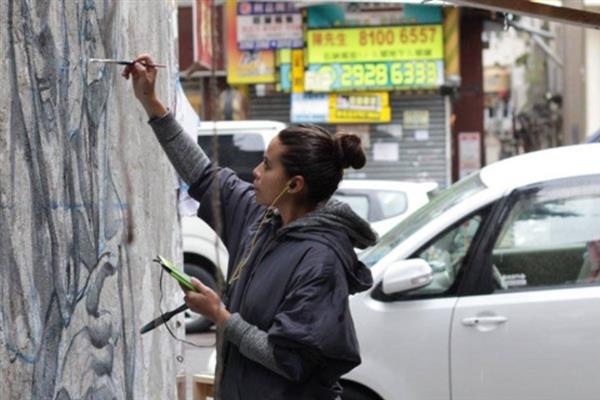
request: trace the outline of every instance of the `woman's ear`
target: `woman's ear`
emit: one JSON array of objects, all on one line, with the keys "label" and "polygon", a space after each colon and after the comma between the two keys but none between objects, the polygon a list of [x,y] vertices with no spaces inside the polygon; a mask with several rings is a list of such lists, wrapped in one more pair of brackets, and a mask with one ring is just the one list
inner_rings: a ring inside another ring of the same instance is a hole
[{"label": "woman's ear", "polygon": [[302,191],[304,187],[305,183],[304,179],[305,178],[300,175],[295,175],[288,183],[288,193],[298,193]]}]

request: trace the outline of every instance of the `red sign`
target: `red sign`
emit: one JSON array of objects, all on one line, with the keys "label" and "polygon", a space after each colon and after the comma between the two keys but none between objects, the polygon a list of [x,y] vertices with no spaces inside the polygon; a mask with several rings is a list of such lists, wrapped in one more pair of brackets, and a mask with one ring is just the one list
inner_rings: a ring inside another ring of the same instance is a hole
[{"label": "red sign", "polygon": [[212,68],[213,59],[212,48],[212,0],[195,0],[194,5],[194,60],[200,65],[209,69]]}]

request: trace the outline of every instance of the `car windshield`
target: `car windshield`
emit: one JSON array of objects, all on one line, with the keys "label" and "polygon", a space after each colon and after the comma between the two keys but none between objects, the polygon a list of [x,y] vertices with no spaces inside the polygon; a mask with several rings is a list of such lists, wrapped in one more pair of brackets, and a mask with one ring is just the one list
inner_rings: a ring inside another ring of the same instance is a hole
[{"label": "car windshield", "polygon": [[465,199],[485,189],[485,186],[480,178],[479,173],[475,173],[451,186],[446,190],[441,192],[428,203],[416,211],[397,225],[380,239],[377,244],[361,253],[359,257],[362,262],[369,267],[371,267],[407,238],[430,221],[436,218]]}]

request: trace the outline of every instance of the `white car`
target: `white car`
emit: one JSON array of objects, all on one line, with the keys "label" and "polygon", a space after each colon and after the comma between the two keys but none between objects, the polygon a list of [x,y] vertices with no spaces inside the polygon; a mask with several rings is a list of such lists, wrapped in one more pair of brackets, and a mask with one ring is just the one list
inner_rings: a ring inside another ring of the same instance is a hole
[{"label": "white car", "polygon": [[598,399],[600,395],[596,371],[600,362],[600,144],[587,144],[540,151],[510,158],[488,166],[443,191],[385,235],[378,244],[362,253],[359,258],[372,270],[374,281],[373,289],[351,297],[350,302],[361,350],[362,364],[343,377],[344,399],[461,400],[533,400]]},{"label": "white car", "polygon": [[286,128],[286,124],[278,121],[260,120],[245,120],[243,121],[227,121],[203,122],[199,124],[198,133],[198,143],[207,153],[210,158],[214,159],[212,152],[214,140],[213,136],[216,130],[219,150],[219,164],[235,170],[239,177],[249,182],[253,182],[252,171],[263,159],[265,149],[273,138],[282,130]]},{"label": "white car", "polygon": [[342,181],[333,197],[350,205],[354,212],[364,219],[368,221],[380,237],[386,233],[413,212],[429,201],[433,191],[438,188],[437,182],[411,182],[387,180],[348,179]]}]

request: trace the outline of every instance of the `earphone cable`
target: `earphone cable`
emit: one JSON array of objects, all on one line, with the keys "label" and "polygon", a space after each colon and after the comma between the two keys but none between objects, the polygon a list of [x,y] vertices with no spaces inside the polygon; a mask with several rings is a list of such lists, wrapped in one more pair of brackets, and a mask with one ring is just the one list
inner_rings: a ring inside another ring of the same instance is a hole
[{"label": "earphone cable", "polygon": [[[190,341],[185,339],[178,338],[174,333],[169,326],[170,325],[166,322],[162,325],[164,325],[169,333],[175,340],[193,347],[200,348],[209,348],[215,346],[216,342],[211,344],[201,345]],[[159,302],[159,311],[162,315],[166,314],[162,312],[163,285],[163,281],[164,271],[165,270],[161,269],[161,273],[159,281],[159,289],[160,293]],[[178,361],[182,362],[183,358],[179,359],[180,356],[178,356]]]},{"label": "earphone cable", "polygon": [[246,257],[242,258],[236,267],[228,283],[231,284],[240,278],[241,274],[252,254],[254,250],[256,244],[257,238],[259,234],[261,229],[266,221],[269,215],[269,211],[273,211],[276,204],[279,200],[288,190],[291,186],[289,182],[286,186],[273,201],[269,207],[265,211],[258,226],[257,230],[254,235],[250,245],[250,248]]}]

